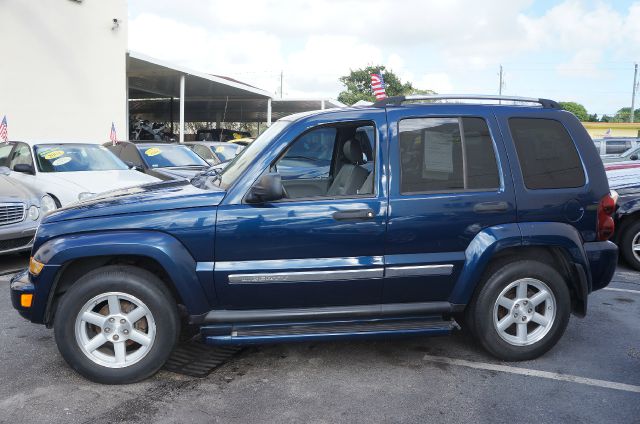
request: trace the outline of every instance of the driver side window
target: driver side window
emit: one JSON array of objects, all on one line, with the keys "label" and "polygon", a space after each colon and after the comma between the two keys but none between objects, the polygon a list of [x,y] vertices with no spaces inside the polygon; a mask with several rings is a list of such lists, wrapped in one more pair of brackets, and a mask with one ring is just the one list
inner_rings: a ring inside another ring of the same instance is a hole
[{"label": "driver side window", "polygon": [[336,125],[318,127],[303,134],[292,143],[284,154],[271,166],[271,172],[278,172],[281,176],[286,198],[291,199],[327,197],[348,197],[373,194],[375,135],[374,125],[367,123],[341,123]]}]

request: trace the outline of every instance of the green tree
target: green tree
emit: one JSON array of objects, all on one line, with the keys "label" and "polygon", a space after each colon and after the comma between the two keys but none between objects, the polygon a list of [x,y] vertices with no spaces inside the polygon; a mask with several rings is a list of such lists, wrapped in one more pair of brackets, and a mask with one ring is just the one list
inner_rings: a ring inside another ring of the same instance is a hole
[{"label": "green tree", "polygon": [[348,105],[351,105],[361,100],[372,102],[376,100],[371,89],[371,74],[383,72],[386,92],[388,96],[393,96],[415,94],[433,94],[436,92],[429,90],[421,90],[414,88],[411,82],[407,82],[403,83],[398,76],[394,74],[392,70],[387,70],[385,66],[369,66],[362,69],[350,70],[350,74],[339,78],[340,82],[346,87],[338,96],[339,101]]},{"label": "green tree", "polygon": [[[629,122],[631,107],[624,107],[619,109],[613,117],[611,122]],[[634,122],[640,122],[640,109],[635,109],[634,114]]]},{"label": "green tree", "polygon": [[581,121],[584,122],[589,120],[589,115],[585,107],[581,104],[574,102],[558,102],[563,109],[572,113]]}]

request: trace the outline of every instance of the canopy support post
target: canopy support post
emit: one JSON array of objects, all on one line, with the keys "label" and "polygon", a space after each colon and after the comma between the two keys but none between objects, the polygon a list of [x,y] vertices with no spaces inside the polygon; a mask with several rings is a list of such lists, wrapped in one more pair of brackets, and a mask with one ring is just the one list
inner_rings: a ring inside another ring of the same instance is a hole
[{"label": "canopy support post", "polygon": [[185,97],[185,76],[183,73],[180,77],[180,93],[179,116],[180,121],[179,124],[179,142],[182,143],[184,142],[185,134],[185,119],[184,115]]}]

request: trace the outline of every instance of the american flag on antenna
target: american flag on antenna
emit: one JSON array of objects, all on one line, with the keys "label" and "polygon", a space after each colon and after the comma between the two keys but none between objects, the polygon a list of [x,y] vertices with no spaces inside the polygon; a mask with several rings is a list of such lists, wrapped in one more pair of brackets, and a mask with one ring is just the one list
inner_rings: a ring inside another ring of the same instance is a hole
[{"label": "american flag on antenna", "polygon": [[109,138],[113,145],[115,146],[117,143],[116,129],[115,128],[114,122],[112,122],[111,131],[110,129],[110,134]]},{"label": "american flag on antenna", "polygon": [[2,122],[0,124],[0,141],[8,141],[8,132],[6,114],[3,118]]},{"label": "american flag on antenna", "polygon": [[387,97],[385,89],[385,85],[382,72],[378,74],[371,74],[371,86],[373,93],[377,100],[381,100]]}]

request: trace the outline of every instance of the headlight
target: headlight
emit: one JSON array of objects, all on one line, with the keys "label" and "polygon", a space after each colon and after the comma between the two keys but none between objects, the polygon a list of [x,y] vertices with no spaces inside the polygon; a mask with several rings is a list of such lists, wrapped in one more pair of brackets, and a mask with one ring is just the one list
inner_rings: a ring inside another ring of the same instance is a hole
[{"label": "headlight", "polygon": [[41,204],[42,214],[44,215],[56,209],[56,204],[54,200],[51,196],[47,195],[44,195],[41,200]]},{"label": "headlight", "polygon": [[87,192],[83,192],[78,195],[78,200],[81,201],[87,200],[95,196],[96,195],[95,193]]},{"label": "headlight", "polygon": [[31,220],[35,221],[39,218],[40,212],[39,213],[39,208],[35,206],[31,206],[28,210],[28,215]]}]

